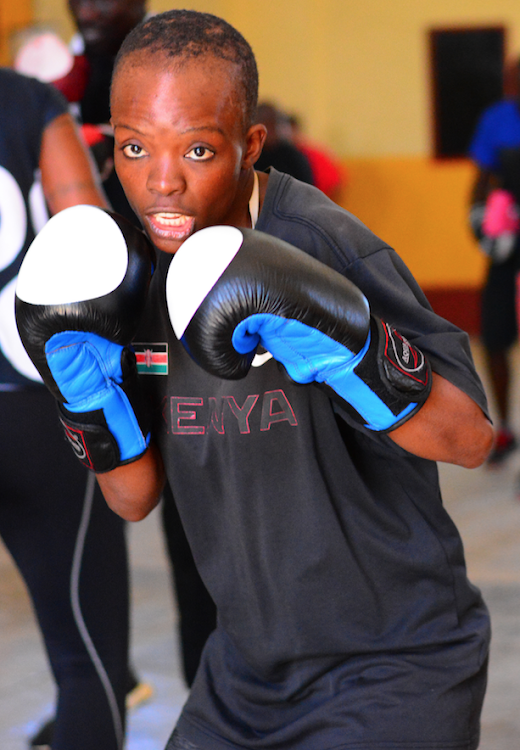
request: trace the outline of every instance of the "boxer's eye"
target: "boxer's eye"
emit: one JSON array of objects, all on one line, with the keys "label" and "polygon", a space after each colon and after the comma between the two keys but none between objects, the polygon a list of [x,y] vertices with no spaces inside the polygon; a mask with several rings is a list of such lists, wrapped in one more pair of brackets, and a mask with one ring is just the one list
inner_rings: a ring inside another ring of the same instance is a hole
[{"label": "boxer's eye", "polygon": [[191,159],[195,161],[206,161],[210,159],[214,156],[214,152],[206,146],[199,145],[194,147],[186,154],[186,158]]},{"label": "boxer's eye", "polygon": [[145,155],[146,155],[146,151],[140,146],[136,144],[129,144],[124,146],[122,150],[125,156],[132,159],[140,158]]}]

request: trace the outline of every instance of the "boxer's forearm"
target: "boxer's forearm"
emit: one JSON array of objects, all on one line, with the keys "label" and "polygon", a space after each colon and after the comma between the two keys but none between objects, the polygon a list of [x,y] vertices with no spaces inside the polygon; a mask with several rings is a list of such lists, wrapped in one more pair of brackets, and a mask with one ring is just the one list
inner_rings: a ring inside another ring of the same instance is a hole
[{"label": "boxer's forearm", "polygon": [[138,460],[129,464],[118,467],[112,471],[97,475],[97,479],[106,501],[110,508],[127,521],[138,521],[143,519],[155,508],[159,501],[164,487],[165,477],[162,459],[156,446],[153,443],[143,456]]},{"label": "boxer's forearm", "polygon": [[468,396],[447,380],[434,373],[432,389],[428,398],[422,408],[406,423],[389,433],[390,438],[401,447],[418,456],[432,460],[455,464],[468,468],[475,468],[482,464],[489,453],[493,440],[493,429],[489,421],[478,405]]}]

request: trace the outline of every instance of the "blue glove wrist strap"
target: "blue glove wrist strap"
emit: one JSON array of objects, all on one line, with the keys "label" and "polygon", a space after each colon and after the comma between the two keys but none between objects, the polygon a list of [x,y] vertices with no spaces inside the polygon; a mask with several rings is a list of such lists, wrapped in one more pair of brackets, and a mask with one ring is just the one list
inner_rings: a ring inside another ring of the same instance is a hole
[{"label": "blue glove wrist strap", "polygon": [[[384,358],[379,346],[380,324],[372,325],[363,348],[355,353],[322,332],[296,320],[283,318],[270,314],[255,314],[242,321],[235,329],[232,340],[235,350],[242,354],[252,351],[260,343],[282,364],[291,378],[298,383],[316,383],[327,387],[353,410],[367,428],[377,431],[391,430],[404,421],[418,409],[424,399],[415,399],[411,393],[403,393],[390,382],[378,360]],[[420,386],[414,389],[419,395]]]},{"label": "blue glove wrist strap", "polygon": [[[81,460],[94,471],[105,471],[138,458],[145,452],[150,440],[149,430],[143,430],[141,421],[136,414],[136,390],[127,388],[127,381],[132,378],[131,364],[136,362],[128,356],[129,350],[92,333],[66,331],[54,335],[47,343],[45,348],[48,364],[53,377],[60,390],[64,402],[60,410],[66,433],[77,455],[86,454]],[[123,363],[128,371],[123,373]]]}]

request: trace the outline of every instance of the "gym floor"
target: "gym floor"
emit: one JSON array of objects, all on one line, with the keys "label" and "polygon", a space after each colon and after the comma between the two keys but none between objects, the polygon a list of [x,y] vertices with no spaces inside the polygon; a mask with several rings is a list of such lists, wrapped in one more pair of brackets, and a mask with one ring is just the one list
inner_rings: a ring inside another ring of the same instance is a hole
[{"label": "gym floor", "polygon": [[[483,467],[470,471],[447,465],[439,465],[444,500],[463,537],[470,577],[482,590],[492,615],[493,634],[488,691],[483,712],[480,750],[518,750],[520,733],[520,555],[520,501],[516,494],[520,489],[520,449],[497,471]],[[180,670],[177,634],[177,618],[158,513],[154,511],[146,520],[128,527],[133,585],[132,622],[132,659],[141,678],[154,685],[154,697],[130,713],[126,750],[163,750],[186,696]],[[0,749],[5,750],[27,750],[28,739],[53,710],[54,690],[28,598],[22,581],[0,541]],[[513,395],[516,408],[513,424],[520,435],[520,383],[515,382]],[[473,345],[478,370],[482,373],[479,345]],[[520,373],[520,354],[515,351],[515,370]]]}]

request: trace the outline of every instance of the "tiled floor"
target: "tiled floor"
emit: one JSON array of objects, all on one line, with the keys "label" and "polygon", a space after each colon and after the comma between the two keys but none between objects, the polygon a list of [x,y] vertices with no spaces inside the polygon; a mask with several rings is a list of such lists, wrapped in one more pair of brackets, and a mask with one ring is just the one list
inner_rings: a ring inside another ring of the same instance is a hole
[{"label": "tiled floor", "polygon": [[[493,639],[489,686],[483,714],[481,750],[519,750],[520,739],[520,501],[515,494],[515,483],[520,474],[520,450],[501,471],[490,471],[484,468],[470,471],[447,465],[440,466],[445,501],[463,536],[470,576],[482,589],[491,611],[493,620]],[[130,715],[127,750],[162,750],[186,696],[180,676],[175,612],[158,515],[155,511],[148,519],[130,527],[130,544],[133,581],[133,660],[140,674],[155,686],[154,698]],[[6,552],[0,544],[0,750],[27,750],[27,740],[40,721],[52,711],[53,689],[40,641],[23,585]],[[520,408],[520,391],[515,401]],[[520,419],[515,418],[515,423],[520,428]]]}]

